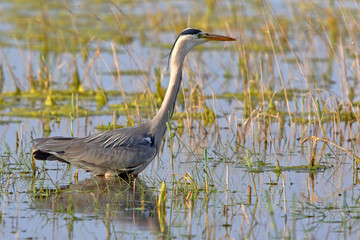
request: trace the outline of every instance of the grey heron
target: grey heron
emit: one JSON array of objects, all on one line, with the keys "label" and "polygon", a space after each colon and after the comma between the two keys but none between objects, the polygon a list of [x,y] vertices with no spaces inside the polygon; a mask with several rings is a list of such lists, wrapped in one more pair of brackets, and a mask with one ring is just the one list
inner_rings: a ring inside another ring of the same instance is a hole
[{"label": "grey heron", "polygon": [[70,164],[75,167],[89,171],[96,175],[103,176],[122,175],[124,174],[135,177],[148,166],[157,154],[167,128],[167,123],[171,120],[176,100],[182,79],[182,68],[185,57],[192,48],[208,41],[235,41],[236,39],[230,37],[206,33],[200,30],[191,28],[187,28],[180,33],[173,44],[169,57],[170,77],[169,85],[166,92],[162,105],[153,119],[140,125],[96,133],[82,138],[72,137],[61,137],[39,138],[34,140],[33,157],[38,160],[56,160]]}]

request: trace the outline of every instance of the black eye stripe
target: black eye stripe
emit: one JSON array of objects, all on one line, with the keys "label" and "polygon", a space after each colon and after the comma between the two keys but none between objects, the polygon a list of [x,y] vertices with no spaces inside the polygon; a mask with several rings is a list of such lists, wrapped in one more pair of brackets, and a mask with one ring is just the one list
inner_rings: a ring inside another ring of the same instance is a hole
[{"label": "black eye stripe", "polygon": [[180,35],[194,35],[202,32],[201,30],[195,29],[189,28],[191,29],[186,29],[179,34]]}]

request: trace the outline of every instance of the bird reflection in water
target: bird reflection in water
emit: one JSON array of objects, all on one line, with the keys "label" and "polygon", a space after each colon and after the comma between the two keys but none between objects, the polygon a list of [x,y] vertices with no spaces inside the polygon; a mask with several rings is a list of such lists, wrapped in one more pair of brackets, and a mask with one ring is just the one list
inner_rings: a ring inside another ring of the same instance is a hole
[{"label": "bird reflection in water", "polygon": [[[72,185],[62,186],[60,190],[54,191],[47,195],[37,195],[32,198],[32,208],[36,208],[40,211],[45,210],[50,210],[56,213],[62,213],[76,216],[77,220],[83,220],[86,227],[86,221],[96,219],[105,220],[106,233],[108,238],[112,235],[114,231],[124,233],[124,225],[128,230],[132,228],[139,232],[159,233],[160,229],[157,212],[156,196],[153,191],[146,186],[144,182],[138,179],[134,188],[132,183],[116,177],[112,178],[92,177],[92,178],[84,180]],[[121,229],[116,228],[121,225]],[[72,233],[75,229],[70,229]]]}]

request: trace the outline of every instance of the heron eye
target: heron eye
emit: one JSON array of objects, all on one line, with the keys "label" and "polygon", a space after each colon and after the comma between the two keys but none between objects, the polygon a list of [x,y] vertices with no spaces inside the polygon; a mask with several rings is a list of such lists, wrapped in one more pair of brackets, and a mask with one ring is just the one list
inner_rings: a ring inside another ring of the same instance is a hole
[{"label": "heron eye", "polygon": [[201,38],[202,34],[201,36],[201,33],[197,33],[197,38]]}]

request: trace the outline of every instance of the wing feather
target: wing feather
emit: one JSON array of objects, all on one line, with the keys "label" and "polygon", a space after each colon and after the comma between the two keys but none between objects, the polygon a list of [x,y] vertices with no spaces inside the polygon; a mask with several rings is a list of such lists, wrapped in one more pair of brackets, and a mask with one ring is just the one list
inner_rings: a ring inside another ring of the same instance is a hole
[{"label": "wing feather", "polygon": [[100,132],[85,138],[85,141],[89,143],[97,143],[104,148],[114,148],[123,146],[128,147],[142,145],[148,145],[149,143],[148,139],[153,137],[149,135],[139,127],[130,127],[128,128],[123,128],[110,131]]},{"label": "wing feather", "polygon": [[39,160],[57,160],[60,158],[76,167],[97,173],[103,173],[110,169],[114,170],[134,172],[143,170],[151,161],[156,155],[157,151],[153,144],[153,137],[148,134],[147,124],[145,124],[135,127],[125,128],[102,132],[97,133],[84,138],[67,138],[59,137],[35,139],[34,142],[35,143],[34,150],[38,152]]}]

